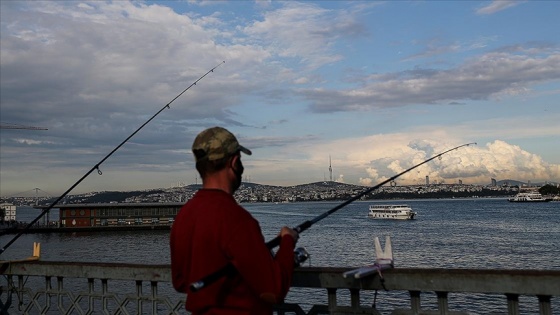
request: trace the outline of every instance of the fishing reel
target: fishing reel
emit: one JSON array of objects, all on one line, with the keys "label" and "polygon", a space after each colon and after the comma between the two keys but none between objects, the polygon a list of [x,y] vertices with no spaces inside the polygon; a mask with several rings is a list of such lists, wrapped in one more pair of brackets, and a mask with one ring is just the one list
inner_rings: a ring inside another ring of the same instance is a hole
[{"label": "fishing reel", "polygon": [[295,267],[298,267],[307,260],[310,256],[308,252],[303,247],[299,247],[294,250],[294,257]]}]

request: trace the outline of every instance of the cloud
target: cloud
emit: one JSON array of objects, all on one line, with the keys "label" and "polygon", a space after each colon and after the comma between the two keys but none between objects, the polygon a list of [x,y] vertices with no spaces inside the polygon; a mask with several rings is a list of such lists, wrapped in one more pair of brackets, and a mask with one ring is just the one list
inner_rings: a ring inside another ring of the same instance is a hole
[{"label": "cloud", "polygon": [[409,61],[418,59],[431,57],[443,54],[457,53],[460,52],[471,51],[483,49],[488,46],[489,43],[497,40],[496,36],[486,36],[484,37],[480,37],[470,41],[461,42],[457,41],[452,43],[444,43],[442,39],[438,38],[433,38],[425,43],[420,41],[415,41],[415,45],[419,45],[423,44],[427,47],[423,51],[406,57],[401,60],[404,61]]},{"label": "cloud", "polygon": [[494,0],[489,4],[485,6],[481,7],[476,10],[477,15],[488,15],[493,14],[498,12],[518,5],[521,4],[526,1],[510,0]]},{"label": "cloud", "polygon": [[[401,70],[403,63],[387,63],[388,72],[356,74],[371,68],[368,64],[359,70],[351,65],[358,53],[348,51],[349,43],[355,48],[373,44],[371,32],[379,31],[366,20],[365,12],[375,6],[389,7],[388,3],[352,3],[342,6],[328,2],[261,2],[246,14],[227,12],[228,4],[199,0],[196,5],[176,4],[189,11],[179,13],[159,2],[150,4],[143,2],[1,1],[1,114],[3,122],[46,127],[48,131],[19,131],[3,130],[0,138],[2,165],[2,193],[9,188],[19,192],[37,186],[52,192],[68,187],[167,103],[208,70],[225,60],[224,64],[176,100],[144,129],[132,138],[102,166],[104,176],[93,176],[79,186],[80,190],[164,187],[181,181],[194,183],[195,173],[189,148],[195,135],[201,130],[212,125],[231,127],[243,144],[260,152],[244,160],[249,177],[257,182],[283,185],[323,180],[328,172],[328,156],[332,153],[334,173],[350,183],[372,183],[468,138],[483,138],[490,144],[499,138],[512,147],[520,140],[559,134],[554,89],[560,75],[558,46],[553,42],[508,42],[501,49],[472,55],[495,37],[490,36],[448,43],[436,40],[428,42],[426,51],[415,56],[414,60],[444,53],[453,53],[452,58],[472,58],[448,69],[420,66]],[[360,112],[381,108],[379,120],[394,115],[385,108],[429,104],[464,104],[454,109],[468,109],[471,100],[505,99],[518,93],[531,100],[547,96],[550,110],[538,119],[496,118],[485,121],[457,121],[439,127],[422,120],[424,127],[404,130],[401,126],[392,126],[390,133],[370,128],[364,132],[344,123],[359,125],[364,117]],[[465,164],[464,169],[446,173],[438,169],[424,171],[447,180],[454,176],[470,176],[479,170],[485,176],[498,171]],[[554,167],[532,157],[530,161],[540,164],[554,176]],[[338,140],[348,134],[365,134],[369,137]],[[521,158],[510,163],[527,159],[519,150],[513,150]],[[321,115],[346,111],[354,115]],[[386,60],[380,48],[378,61]],[[522,173],[537,176],[539,171]]]},{"label": "cloud", "polygon": [[[182,85],[195,79],[197,75],[204,73],[202,64],[216,64],[220,56],[204,56],[198,45],[188,45],[189,42],[211,41],[211,33],[203,30],[190,18],[157,5],[147,6],[118,1],[111,4],[100,3],[95,6],[65,5],[68,3],[48,2],[31,7],[25,12],[19,11],[17,22],[2,25],[2,64],[4,92],[3,105],[12,107],[21,107],[20,116],[10,117],[16,120],[27,113],[24,104],[40,99],[41,103],[32,106],[63,117],[68,111],[81,113],[83,117],[93,117],[116,108],[123,114],[137,113],[144,109],[153,108],[153,104],[163,104],[179,91]],[[201,67],[185,69],[194,64],[183,62],[184,56],[201,59]],[[14,93],[18,91],[26,91],[26,93]]]},{"label": "cloud", "polygon": [[293,58],[298,62],[313,68],[340,60],[342,56],[333,52],[333,47],[340,38],[363,36],[367,33],[364,26],[356,19],[356,15],[344,10],[336,11],[327,10],[311,3],[284,2],[283,7],[277,10],[265,12],[263,19],[243,28],[243,32],[248,36],[247,41],[272,48],[272,52],[282,58],[288,59]]},{"label": "cloud", "polygon": [[496,52],[488,53],[473,59],[456,68],[446,70],[426,69],[417,69],[404,71],[396,73],[376,74],[369,76],[362,87],[343,90],[338,90],[319,88],[299,90],[300,95],[311,103],[310,110],[319,113],[347,111],[365,111],[377,108],[422,104],[441,104],[457,102],[468,100],[484,100],[500,97],[528,93],[533,85],[543,83],[560,81],[560,52],[555,51],[545,56],[519,55]]},{"label": "cloud", "polygon": [[[196,20],[156,4],[150,5],[120,1],[110,3],[100,2],[52,2],[2,3],[1,65],[2,69],[2,120],[49,127],[48,132],[36,133],[37,143],[49,144],[49,148],[70,154],[72,148],[108,150],[109,144],[116,144],[130,134],[160,108],[212,67],[224,60],[224,56],[254,61],[268,56],[265,51],[247,46],[222,47],[214,42],[214,28],[203,29]],[[133,139],[137,144],[174,145],[185,141],[184,132],[200,129],[201,121],[210,117],[217,122],[236,123],[234,113],[225,109],[239,101],[232,91],[244,83],[234,76],[235,62],[228,68],[224,66],[212,73],[171,105],[172,116],[165,111],[142,136]],[[187,117],[192,121],[187,125],[176,117]],[[14,133],[5,132],[7,138]]]},{"label": "cloud", "polygon": [[[461,144],[461,140],[441,130],[432,130],[423,132],[386,134],[341,140],[317,145],[306,148],[307,162],[323,168],[327,167],[323,160],[334,151],[338,154],[332,154],[332,167],[335,172],[345,173],[344,178],[348,182],[348,173],[353,173],[349,182],[357,182],[364,185],[372,185],[383,181],[436,155]],[[526,151],[520,147],[501,140],[494,140],[485,144],[472,145],[452,151],[405,174],[396,180],[401,185],[424,184],[425,176],[429,176],[432,182],[456,183],[460,180],[467,184],[481,184],[490,183],[490,178],[503,179],[513,179],[534,182],[556,180],[560,180],[560,165],[548,163],[537,155]]]},{"label": "cloud", "polygon": [[340,183],[345,183],[344,179],[344,175],[342,174],[341,174],[333,181]]}]

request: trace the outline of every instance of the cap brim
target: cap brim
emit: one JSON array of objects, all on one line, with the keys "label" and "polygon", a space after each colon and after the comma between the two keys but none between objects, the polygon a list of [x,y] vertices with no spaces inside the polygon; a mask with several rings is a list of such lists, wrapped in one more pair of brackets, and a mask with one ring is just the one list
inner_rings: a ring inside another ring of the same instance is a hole
[{"label": "cap brim", "polygon": [[248,149],[243,146],[239,145],[239,150],[244,153],[248,155],[252,155],[252,152]]}]

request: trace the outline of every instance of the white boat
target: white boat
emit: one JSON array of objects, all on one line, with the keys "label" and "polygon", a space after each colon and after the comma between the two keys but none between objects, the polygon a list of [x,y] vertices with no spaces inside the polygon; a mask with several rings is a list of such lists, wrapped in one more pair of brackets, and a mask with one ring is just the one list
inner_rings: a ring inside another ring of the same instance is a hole
[{"label": "white boat", "polygon": [[414,219],[417,213],[412,211],[411,207],[407,205],[370,205],[369,210],[368,217],[374,219],[392,219],[409,220]]},{"label": "white boat", "polygon": [[513,198],[507,199],[511,202],[545,202],[552,201],[549,199],[545,199],[540,193],[536,192],[520,192]]}]

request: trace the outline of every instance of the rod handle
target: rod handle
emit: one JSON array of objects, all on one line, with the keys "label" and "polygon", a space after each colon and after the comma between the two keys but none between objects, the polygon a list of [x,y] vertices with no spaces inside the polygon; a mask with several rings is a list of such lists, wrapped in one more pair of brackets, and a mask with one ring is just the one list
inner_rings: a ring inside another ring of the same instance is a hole
[{"label": "rod handle", "polygon": [[223,277],[233,274],[236,270],[233,264],[229,263],[217,271],[195,282],[191,283],[190,288],[191,292],[196,292],[202,289],[218,280]]}]

